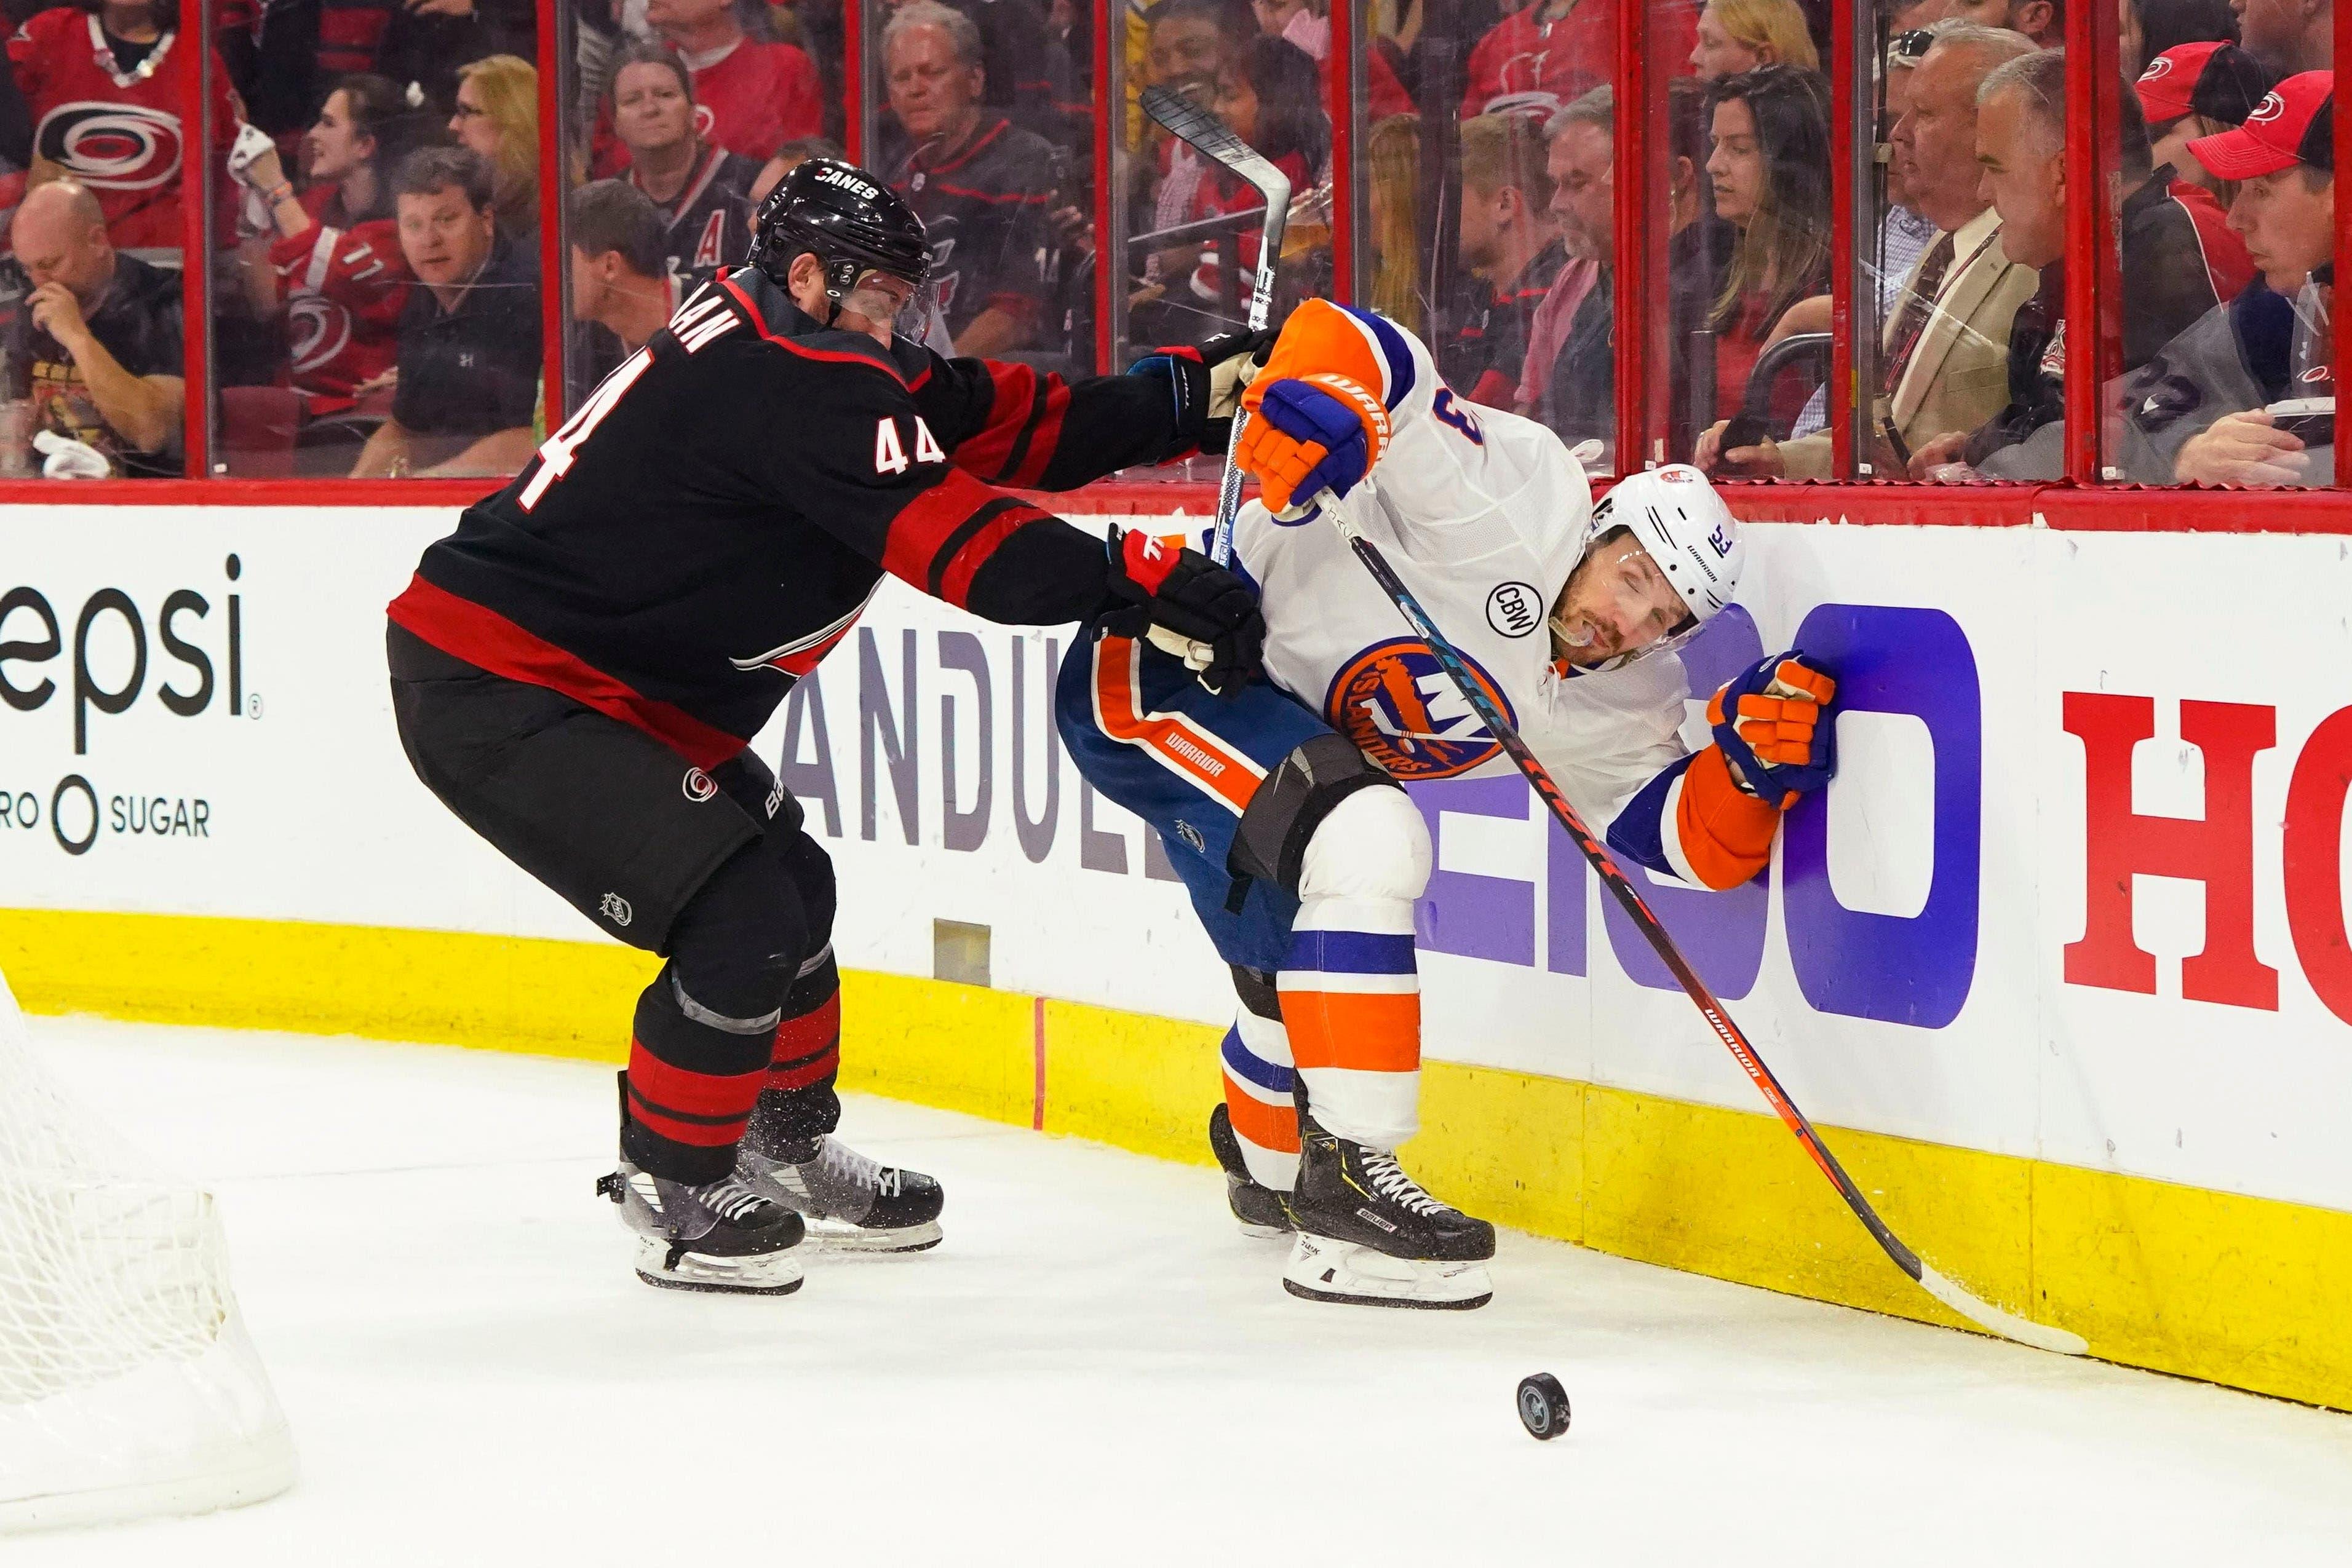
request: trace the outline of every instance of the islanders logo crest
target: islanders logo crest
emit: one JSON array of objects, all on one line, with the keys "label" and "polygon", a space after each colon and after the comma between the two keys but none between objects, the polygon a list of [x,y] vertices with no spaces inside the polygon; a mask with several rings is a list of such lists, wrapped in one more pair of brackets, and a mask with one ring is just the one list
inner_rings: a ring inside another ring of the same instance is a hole
[{"label": "islanders logo crest", "polygon": [[[1502,748],[1433,655],[1415,639],[1397,639],[1362,649],[1339,671],[1326,697],[1324,717],[1334,728],[1400,780],[1438,779],[1465,773],[1500,754]],[[1486,694],[1514,725],[1517,718],[1494,680],[1465,654],[1464,660]]]}]

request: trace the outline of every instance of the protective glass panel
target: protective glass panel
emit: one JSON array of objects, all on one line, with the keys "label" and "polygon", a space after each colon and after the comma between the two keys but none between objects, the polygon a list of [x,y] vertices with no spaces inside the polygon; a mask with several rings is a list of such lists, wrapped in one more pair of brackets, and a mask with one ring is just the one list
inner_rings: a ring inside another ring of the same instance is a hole
[{"label": "protective glass panel", "polygon": [[2142,64],[2116,116],[2117,141],[2103,151],[2116,163],[2125,194],[2119,211],[2120,377],[2103,402],[2104,476],[2134,483],[2307,487],[2333,484],[2335,400],[2332,333],[2333,147],[2325,77],[2297,75],[2329,68],[2326,7],[2320,8],[2312,35],[2308,8],[2248,5],[2235,43],[2215,20],[2126,8],[2122,58]]},{"label": "protective glass panel", "polygon": [[[1334,57],[1328,19],[1296,6],[1226,5],[1211,0],[1165,0],[1128,13],[1112,49],[1118,133],[1109,200],[1113,365],[1157,345],[1195,342],[1244,324],[1264,237],[1263,202],[1253,186],[1223,172],[1144,116],[1137,99],[1148,86],[1165,86],[1214,110],[1239,136],[1284,171],[1294,190],[1276,277],[1276,317],[1303,298],[1335,293],[1329,247],[1331,131],[1326,107]],[[1215,478],[1221,463],[1197,459],[1151,471],[1156,478]]]},{"label": "protective glass panel", "polygon": [[64,478],[179,476],[186,471],[184,268],[191,199],[184,150],[201,136],[190,110],[209,86],[215,156],[235,129],[227,103],[229,74],[216,55],[205,82],[202,48],[184,41],[174,19],[126,8],[21,8],[9,15],[8,65],[18,99],[0,137],[8,178],[9,253],[0,276],[0,307],[8,321],[0,347],[0,475]]},{"label": "protective glass panel", "polygon": [[659,0],[642,8],[566,7],[572,36],[565,56],[566,168],[585,173],[563,196],[568,406],[576,407],[595,384],[666,321],[688,293],[719,268],[745,261],[755,204],[792,165],[814,154],[839,156],[839,22],[781,6],[753,9],[698,0]]},{"label": "protective glass panel", "polygon": [[536,14],[530,5],[481,3],[459,14],[442,7],[314,11],[298,7],[212,8],[223,84],[245,109],[241,123],[225,100],[215,111],[226,158],[215,172],[219,237],[211,279],[215,471],[247,477],[511,474],[529,455],[541,391],[540,91]]},{"label": "protective glass panel", "polygon": [[1828,477],[1831,454],[1821,390],[1827,382],[1833,246],[1832,128],[1830,8],[1787,0],[1716,0],[1696,16],[1690,47],[1677,56],[1652,17],[1649,57],[1685,63],[1687,74],[1652,77],[1649,228],[1645,237],[1654,307],[1650,384],[1664,388],[1664,441],[1653,451],[1674,460],[1696,460],[1723,475],[1790,473]]},{"label": "protective glass panel", "polygon": [[1094,299],[1094,20],[1084,6],[1045,7],[1034,0],[874,0],[865,7],[868,68],[864,163],[906,198],[926,223],[944,333],[958,353],[1019,361],[1065,374],[1091,373],[1097,358]]}]

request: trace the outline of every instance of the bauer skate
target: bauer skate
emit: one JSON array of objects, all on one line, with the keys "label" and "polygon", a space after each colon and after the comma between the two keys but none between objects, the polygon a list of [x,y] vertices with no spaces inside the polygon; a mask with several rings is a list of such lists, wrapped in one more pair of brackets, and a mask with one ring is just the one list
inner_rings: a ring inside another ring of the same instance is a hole
[{"label": "bauer skate", "polygon": [[735,1176],[765,1199],[792,1210],[805,1221],[811,1244],[821,1251],[887,1253],[920,1251],[938,1245],[943,1235],[938,1218],[943,1206],[943,1191],[937,1180],[921,1174],[882,1166],[827,1134],[793,1140],[776,1136],[773,1120],[756,1110],[739,1151]]},{"label": "bauer skate", "polygon": [[1309,1300],[1398,1308],[1467,1310],[1486,1304],[1493,1292],[1486,1264],[1495,1253],[1494,1228],[1433,1198],[1402,1168],[1393,1153],[1339,1138],[1301,1114],[1301,1165],[1288,1207],[1298,1236],[1283,1273],[1286,1291]]},{"label": "bauer skate", "polygon": [[668,1289],[771,1295],[788,1294],[800,1289],[803,1276],[792,1250],[803,1239],[805,1228],[801,1215],[763,1197],[733,1175],[698,1186],[667,1180],[624,1161],[620,1169],[599,1179],[596,1191],[620,1207],[622,1219],[638,1237],[636,1273],[646,1283]]},{"label": "bauer skate", "polygon": [[1209,1124],[1209,1145],[1226,1177],[1229,1205],[1244,1233],[1254,1238],[1270,1238],[1288,1235],[1295,1229],[1284,1204],[1284,1195],[1257,1182],[1249,1172],[1240,1143],[1233,1130],[1227,1107],[1222,1102],[1213,1111]]}]

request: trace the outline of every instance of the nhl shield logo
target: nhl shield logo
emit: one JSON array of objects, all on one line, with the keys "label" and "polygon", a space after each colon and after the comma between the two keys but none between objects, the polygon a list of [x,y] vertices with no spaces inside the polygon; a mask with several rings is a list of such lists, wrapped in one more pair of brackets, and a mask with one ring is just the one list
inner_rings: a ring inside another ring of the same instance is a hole
[{"label": "nhl shield logo", "polygon": [[[1335,729],[1400,780],[1436,779],[1466,773],[1501,754],[1501,747],[1432,654],[1415,639],[1397,639],[1365,648],[1339,670],[1326,699],[1324,717]],[[1488,698],[1516,725],[1516,715],[1491,676],[1465,654],[1463,659]]]}]

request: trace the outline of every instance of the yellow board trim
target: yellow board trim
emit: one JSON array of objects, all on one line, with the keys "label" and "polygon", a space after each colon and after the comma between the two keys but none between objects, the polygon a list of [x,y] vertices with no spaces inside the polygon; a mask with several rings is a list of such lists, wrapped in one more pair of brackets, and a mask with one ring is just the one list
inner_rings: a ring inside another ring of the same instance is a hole
[{"label": "yellow board trim", "polygon": [[[2352,1336],[2342,1330],[2343,1303],[2352,1300],[2352,1214],[1869,1133],[1824,1128],[1843,1163],[1899,1232],[1941,1269],[2001,1305],[2084,1335],[2101,1358],[2352,1410]],[[1957,1322],[1895,1270],[1771,1117],[1537,1075],[1432,1061],[1424,1076],[1423,1132],[1406,1154],[1433,1189],[1498,1222],[1642,1260],[1926,1322]],[[631,1009],[656,961],[616,946],[436,932],[173,915],[0,909],[0,970],[28,1011],[438,1042],[619,1062]],[[1214,1028],[920,978],[856,971],[845,976],[845,1085],[1180,1160],[1207,1162],[1202,1126],[1219,1092]]]}]

